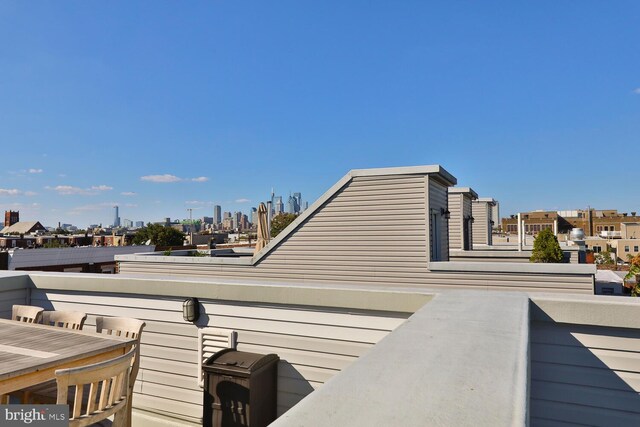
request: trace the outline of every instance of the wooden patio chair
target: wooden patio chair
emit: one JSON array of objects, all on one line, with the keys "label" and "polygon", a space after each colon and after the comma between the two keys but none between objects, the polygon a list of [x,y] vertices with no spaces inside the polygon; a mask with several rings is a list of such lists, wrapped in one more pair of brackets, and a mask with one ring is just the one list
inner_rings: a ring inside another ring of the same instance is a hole
[{"label": "wooden patio chair", "polygon": [[42,323],[46,325],[78,330],[82,330],[85,321],[87,317],[86,313],[69,311],[42,311]]},{"label": "wooden patio chair", "polygon": [[[130,373],[128,387],[132,397],[134,385],[139,370],[140,360],[140,343],[142,331],[146,324],[145,322],[134,318],[112,317],[96,317],[96,332],[111,335],[122,336],[138,340],[134,348],[135,354]],[[132,399],[129,399],[127,406],[127,418],[128,422],[127,427],[131,426],[130,425],[132,410]]]},{"label": "wooden patio chair", "polygon": [[[132,349],[127,353],[114,359],[86,366],[56,370],[55,374],[57,383],[57,404],[67,405],[69,401],[73,401],[69,409],[69,427],[75,427],[87,426],[106,419],[113,415],[113,426],[127,426],[127,404],[131,398],[131,390],[128,385],[131,368],[136,350]],[[83,398],[86,394],[88,398]]]},{"label": "wooden patio chair", "polygon": [[19,305],[12,305],[12,320],[17,321],[28,323],[39,323],[42,313],[44,310],[43,308],[35,306]]},{"label": "wooden patio chair", "polygon": [[[140,356],[140,340],[143,328],[146,326],[145,322],[137,319],[117,317],[104,317],[98,316],[96,319],[96,332],[135,339],[136,343],[132,350],[134,354],[128,380],[129,393],[132,395],[135,381],[139,370]],[[22,403],[39,404],[47,404],[55,402],[55,386],[51,383],[45,383],[43,384],[31,387],[22,391]],[[130,426],[130,422],[132,410],[132,400],[130,397],[127,403],[127,426]]]}]

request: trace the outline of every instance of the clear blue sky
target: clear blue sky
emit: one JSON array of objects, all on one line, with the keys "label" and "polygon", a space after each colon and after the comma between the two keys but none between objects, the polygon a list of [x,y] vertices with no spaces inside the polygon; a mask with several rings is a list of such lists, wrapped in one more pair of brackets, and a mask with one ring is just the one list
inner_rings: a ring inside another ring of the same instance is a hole
[{"label": "clear blue sky", "polygon": [[187,208],[194,207],[193,217],[211,216],[213,203],[245,212],[269,196],[271,187],[284,196],[299,190],[311,203],[352,168],[440,164],[458,178],[459,186],[471,186],[482,196],[500,200],[502,215],[533,209],[613,208],[640,212],[639,157],[640,137],[640,5],[639,1],[443,2],[407,1],[245,1],[168,2],[4,1],[0,2],[0,210],[20,209],[22,220],[39,220],[46,225],[112,223],[112,204],[120,205],[121,218],[144,221],[188,217]]}]

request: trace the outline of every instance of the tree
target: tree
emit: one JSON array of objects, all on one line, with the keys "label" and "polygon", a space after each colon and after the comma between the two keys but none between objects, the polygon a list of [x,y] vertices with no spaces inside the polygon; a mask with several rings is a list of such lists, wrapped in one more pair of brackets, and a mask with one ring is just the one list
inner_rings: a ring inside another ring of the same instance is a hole
[{"label": "tree", "polygon": [[281,213],[273,218],[271,222],[271,231],[270,233],[272,238],[275,237],[284,229],[298,217],[292,213]]},{"label": "tree", "polygon": [[543,229],[537,236],[534,241],[534,245],[530,261],[537,263],[561,263],[563,260],[563,253],[556,237],[550,229]]},{"label": "tree", "polygon": [[640,255],[636,255],[636,256],[629,259],[630,267],[628,274],[623,278],[626,280],[630,280],[636,277],[636,282],[634,287],[631,292],[632,296],[636,297],[640,296],[640,283],[638,279],[640,278]]},{"label": "tree", "polygon": [[178,230],[171,227],[167,227],[157,224],[148,223],[147,226],[140,228],[136,233],[133,239],[133,243],[137,245],[142,245],[150,240],[152,245],[163,246],[182,246],[184,241],[184,234]]},{"label": "tree", "polygon": [[610,251],[610,250],[607,249],[605,250],[595,254],[594,256],[594,260],[595,264],[600,265],[611,265],[615,264],[614,260]]},{"label": "tree", "polygon": [[53,239],[49,240],[43,244],[43,248],[64,248],[69,246],[65,243],[64,243],[57,239]]}]

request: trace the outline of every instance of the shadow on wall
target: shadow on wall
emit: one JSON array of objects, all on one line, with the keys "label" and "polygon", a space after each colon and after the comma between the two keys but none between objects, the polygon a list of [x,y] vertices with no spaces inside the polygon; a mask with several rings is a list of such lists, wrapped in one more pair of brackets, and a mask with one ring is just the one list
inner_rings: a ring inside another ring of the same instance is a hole
[{"label": "shadow on wall", "polygon": [[596,426],[610,426],[639,425],[640,413],[640,331],[635,329],[617,328],[557,323],[538,308],[533,306],[530,339],[530,426],[556,425],[567,423]]}]

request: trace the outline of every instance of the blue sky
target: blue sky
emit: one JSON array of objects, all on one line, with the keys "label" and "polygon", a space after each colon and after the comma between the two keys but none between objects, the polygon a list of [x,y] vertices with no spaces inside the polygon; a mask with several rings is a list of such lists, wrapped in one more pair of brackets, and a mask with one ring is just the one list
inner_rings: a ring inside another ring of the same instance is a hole
[{"label": "blue sky", "polygon": [[297,190],[311,203],[350,169],[441,163],[464,186],[471,186],[482,196],[500,200],[502,215],[533,209],[617,208],[622,211],[640,211],[637,158],[640,139],[640,2],[562,1],[524,2],[390,1],[166,2],[0,1],[0,10],[0,210],[19,209],[23,220],[39,220],[46,225],[112,223],[112,205],[119,204],[122,218],[145,221],[188,217],[187,208],[194,208],[193,217],[211,216],[213,204],[221,204],[224,210],[247,210],[268,197],[272,186],[282,196]]}]

